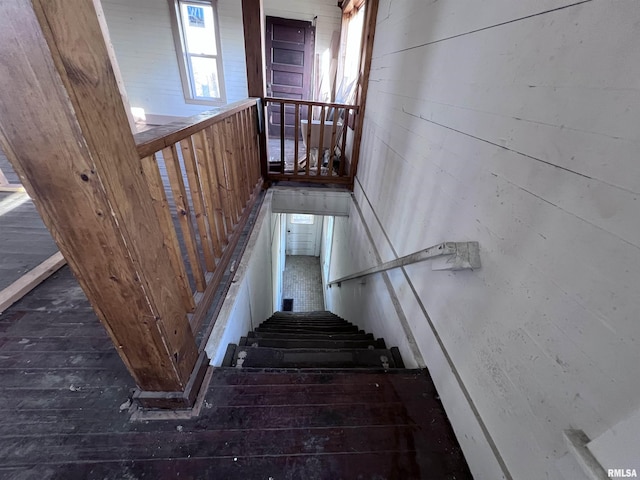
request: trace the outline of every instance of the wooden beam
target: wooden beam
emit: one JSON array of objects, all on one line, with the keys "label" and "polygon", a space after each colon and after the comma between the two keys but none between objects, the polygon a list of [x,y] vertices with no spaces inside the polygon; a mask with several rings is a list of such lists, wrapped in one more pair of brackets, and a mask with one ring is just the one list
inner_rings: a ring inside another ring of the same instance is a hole
[{"label": "wooden beam", "polygon": [[225,119],[251,106],[256,104],[256,99],[246,99],[222,107],[200,113],[165,125],[157,126],[134,135],[137,146],[139,156],[142,158],[149,156],[163,149],[190,137],[200,131],[212,125],[219,123]]},{"label": "wooden beam", "polygon": [[359,79],[356,94],[356,103],[359,107],[354,132],[354,143],[350,169],[350,174],[351,182],[350,187],[353,191],[354,182],[360,155],[363,126],[366,105],[373,46],[374,42],[379,0],[366,0],[365,7],[365,15],[360,60]]},{"label": "wooden beam", "polygon": [[185,390],[198,359],[198,352],[176,284],[168,253],[149,189],[143,177],[135,144],[100,23],[100,2],[81,0],[16,0],[11,2],[0,2],[0,113],[0,143],[87,296],[115,344],[118,352],[140,388],[149,391],[181,392]]},{"label": "wooden beam", "polygon": [[[263,0],[242,0],[242,5],[246,63],[248,92],[248,96],[264,99],[266,95],[265,54],[265,18],[263,4]],[[259,145],[261,172],[263,179],[267,179],[268,167],[267,136],[266,127],[262,121],[262,128],[259,132]],[[263,111],[258,114],[265,118],[264,110],[266,106],[260,101],[257,107]]]},{"label": "wooden beam", "polygon": [[25,192],[25,190],[23,186],[19,184],[7,184],[5,185],[0,185],[0,192]]},{"label": "wooden beam", "polygon": [[0,314],[14,303],[19,300],[32,290],[43,281],[67,263],[61,253],[57,252],[21,277],[0,292]]},{"label": "wooden beam", "polygon": [[264,98],[266,90],[265,69],[265,20],[263,4],[263,0],[242,0],[242,6],[245,48],[248,93],[249,97],[253,97]]}]

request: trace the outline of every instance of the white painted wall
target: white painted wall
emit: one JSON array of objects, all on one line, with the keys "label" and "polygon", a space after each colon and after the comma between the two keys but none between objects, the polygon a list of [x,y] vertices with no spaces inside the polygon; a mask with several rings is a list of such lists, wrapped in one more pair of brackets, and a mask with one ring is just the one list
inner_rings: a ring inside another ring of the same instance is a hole
[{"label": "white painted wall", "polygon": [[273,297],[272,310],[277,311],[281,309],[283,293],[283,279],[285,264],[285,246],[284,242],[285,236],[283,233],[284,229],[283,214],[271,213],[271,253],[272,273],[271,277],[273,288]]},{"label": "white painted wall", "polygon": [[[553,465],[567,451],[563,441],[563,429],[582,429],[593,440],[640,407],[640,297],[636,291],[640,280],[640,162],[636,161],[640,134],[640,61],[637,46],[640,35],[640,10],[635,0],[596,0],[571,6],[572,0],[490,0],[477,5],[455,0],[433,2],[382,0],[380,4],[356,196],[383,262],[444,241],[480,241],[483,267],[475,272],[433,272],[425,262],[388,274],[477,480],[501,478],[498,458],[513,479],[563,478]],[[336,220],[332,275],[373,264],[356,216]],[[384,282],[379,278],[342,289],[341,315],[358,322],[356,305],[362,305],[364,317],[386,308]],[[640,467],[637,455],[625,468]]]},{"label": "white painted wall", "polygon": [[[398,305],[394,305],[394,293],[387,289],[384,274],[353,280],[325,289],[326,304],[331,306],[331,311],[379,338],[383,337],[389,347],[398,346],[407,368],[415,368],[421,365],[421,359],[415,356],[411,341],[407,336],[402,324],[402,313],[397,310]],[[351,217],[335,217],[333,231],[329,272],[329,281],[355,273],[377,264],[375,248],[370,241],[365,227],[357,209],[352,207]]]},{"label": "white painted wall", "polygon": [[328,188],[318,189],[291,187],[274,187],[270,190],[273,192],[272,211],[282,213],[296,213],[322,215],[327,215],[346,216],[350,214],[351,194],[343,189],[332,189]]},{"label": "white painted wall", "polygon": [[[148,115],[189,116],[212,108],[211,106],[187,104],[184,99],[171,25],[169,1],[165,0],[101,0],[118,63],[120,67],[131,106],[143,108]],[[247,97],[247,86],[241,6],[241,2],[234,0],[218,0],[218,14],[225,85],[228,104]]]},{"label": "white painted wall", "polygon": [[636,469],[637,473],[640,472],[640,408],[631,415],[618,423],[598,437],[592,440],[587,446],[588,450],[593,454],[605,471],[612,469]]},{"label": "white painted wall", "polygon": [[328,293],[328,285],[330,273],[331,251],[332,244],[335,218],[332,216],[323,216],[320,256],[321,272],[323,291],[323,298],[325,306],[325,310],[332,311],[331,297]]},{"label": "white painted wall", "polygon": [[273,285],[271,281],[272,269],[272,235],[271,194],[267,192],[246,247],[245,252],[238,266],[232,283],[227,294],[205,349],[210,359],[210,364],[216,366],[221,365],[228,343],[237,344],[240,338],[252,330],[273,313]]},{"label": "white painted wall", "polygon": [[[131,106],[143,108],[147,114],[162,116],[189,116],[213,108],[207,105],[187,104],[184,99],[171,27],[169,4],[168,0],[101,0],[118,63],[120,67]],[[241,2],[237,0],[218,0],[218,15],[227,104],[247,98],[247,86]],[[321,55],[330,49],[332,36],[339,33],[341,26],[341,11],[335,0],[308,0],[293,2],[286,0],[264,0],[265,15],[312,21],[316,16],[316,53]]]}]

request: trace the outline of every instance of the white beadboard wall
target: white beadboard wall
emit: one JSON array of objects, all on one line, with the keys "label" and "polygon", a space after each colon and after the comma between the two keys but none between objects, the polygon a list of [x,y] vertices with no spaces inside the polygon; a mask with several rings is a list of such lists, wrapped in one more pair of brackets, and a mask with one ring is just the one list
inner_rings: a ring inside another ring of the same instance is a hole
[{"label": "white beadboard wall", "polygon": [[[169,4],[168,0],[101,0],[118,63],[120,67],[131,106],[144,108],[145,113],[155,115],[188,116],[213,108],[207,105],[187,104],[184,99],[171,27]],[[218,14],[227,102],[230,103],[247,97],[247,88],[241,6],[241,2],[234,0],[218,0]]]},{"label": "white beadboard wall", "polygon": [[[460,0],[380,0],[361,156],[355,194],[383,262],[444,241],[480,241],[482,268],[475,272],[432,272],[427,262],[388,273],[419,348],[437,385],[477,480],[501,478],[496,461],[487,457],[492,448],[508,477],[520,480],[562,479],[554,464],[565,452],[563,429],[582,429],[592,440],[630,416],[640,407],[640,9],[636,0],[486,0],[480,6]],[[466,423],[474,408],[487,438],[470,440]],[[344,233],[342,251],[359,252],[362,235]],[[334,297],[335,309],[348,311],[363,294]],[[360,289],[378,289],[382,295],[383,281],[368,280]],[[640,468],[640,457],[632,458],[618,468]],[[342,228],[346,232],[358,230],[336,222],[337,239]]]}]

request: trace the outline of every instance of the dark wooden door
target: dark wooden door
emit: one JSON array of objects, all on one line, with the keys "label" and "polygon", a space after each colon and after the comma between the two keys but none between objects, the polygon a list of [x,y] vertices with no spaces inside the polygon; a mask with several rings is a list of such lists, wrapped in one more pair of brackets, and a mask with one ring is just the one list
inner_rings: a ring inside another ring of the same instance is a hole
[{"label": "dark wooden door", "polygon": [[[310,98],[311,90],[311,82],[315,40],[315,29],[310,22],[272,17],[267,16],[266,21],[266,57],[267,79],[267,95],[279,98],[306,100]],[[269,135],[279,136],[280,128],[280,106],[272,105],[268,110],[269,122]],[[292,105],[285,108],[285,138],[294,138],[294,109]],[[307,108],[300,109],[302,119],[307,119]]]}]

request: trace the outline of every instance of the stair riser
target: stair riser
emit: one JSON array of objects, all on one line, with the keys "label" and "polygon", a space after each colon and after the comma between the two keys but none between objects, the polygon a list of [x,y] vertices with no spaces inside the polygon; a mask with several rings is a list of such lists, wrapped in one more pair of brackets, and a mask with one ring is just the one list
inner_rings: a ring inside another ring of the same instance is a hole
[{"label": "stair riser", "polygon": [[327,349],[283,349],[256,347],[236,347],[233,365],[237,368],[252,367],[285,368],[394,368],[395,364],[391,352],[387,350]]},{"label": "stair riser", "polygon": [[383,340],[367,341],[343,341],[321,340],[281,339],[260,339],[243,337],[239,345],[242,346],[253,346],[275,348],[305,348],[338,349],[387,349]]},{"label": "stair riser", "polygon": [[311,318],[302,318],[298,320],[289,320],[274,318],[269,318],[262,323],[284,323],[288,324],[303,323],[318,323],[323,325],[327,324],[334,325],[351,325],[351,322],[347,322],[346,320],[326,320]]},{"label": "stair riser", "polygon": [[278,323],[264,322],[257,326],[262,327],[285,328],[321,328],[330,329],[353,328],[357,328],[357,325],[347,324],[336,324],[308,323]]},{"label": "stair riser", "polygon": [[320,326],[299,326],[301,327],[291,326],[278,325],[276,326],[260,326],[255,329],[257,331],[282,330],[296,330],[307,331],[311,333],[316,332],[320,333],[339,332],[358,332],[358,328],[355,326],[324,327]]},{"label": "stair riser", "polygon": [[289,338],[305,340],[315,339],[356,341],[373,341],[374,339],[373,334],[360,334],[356,333],[338,334],[333,334],[329,335],[316,333],[303,333],[295,334],[287,333],[259,332],[252,331],[247,334],[247,338],[282,339],[289,339]]},{"label": "stair riser", "polygon": [[364,331],[337,331],[315,332],[307,330],[295,329],[256,329],[256,333],[260,334],[265,333],[274,333],[281,334],[287,336],[303,334],[319,334],[325,337],[331,337],[337,335],[351,334],[354,335],[360,335],[364,334]]}]

